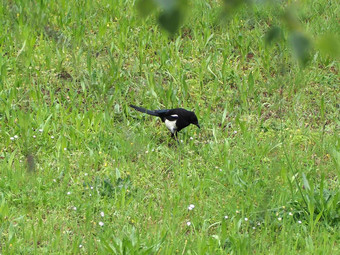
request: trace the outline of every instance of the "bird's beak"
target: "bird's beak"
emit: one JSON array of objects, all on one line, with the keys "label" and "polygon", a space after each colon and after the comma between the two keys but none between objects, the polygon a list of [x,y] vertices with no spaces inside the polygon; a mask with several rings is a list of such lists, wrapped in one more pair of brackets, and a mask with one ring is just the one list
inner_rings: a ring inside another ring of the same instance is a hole
[{"label": "bird's beak", "polygon": [[195,124],[199,129],[200,127],[200,126],[197,122],[197,124]]}]

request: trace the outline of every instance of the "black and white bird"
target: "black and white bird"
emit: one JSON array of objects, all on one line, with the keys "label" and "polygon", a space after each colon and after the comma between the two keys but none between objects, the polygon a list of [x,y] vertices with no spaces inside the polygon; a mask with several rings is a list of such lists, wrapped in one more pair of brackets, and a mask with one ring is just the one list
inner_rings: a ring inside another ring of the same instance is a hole
[{"label": "black and white bird", "polygon": [[165,124],[171,133],[172,138],[173,137],[177,137],[177,132],[190,125],[191,124],[196,125],[199,129],[200,127],[197,117],[193,111],[189,111],[182,108],[171,109],[157,110],[148,110],[144,108],[131,105],[129,106],[143,113],[146,113],[150,115],[160,117],[161,119]]}]

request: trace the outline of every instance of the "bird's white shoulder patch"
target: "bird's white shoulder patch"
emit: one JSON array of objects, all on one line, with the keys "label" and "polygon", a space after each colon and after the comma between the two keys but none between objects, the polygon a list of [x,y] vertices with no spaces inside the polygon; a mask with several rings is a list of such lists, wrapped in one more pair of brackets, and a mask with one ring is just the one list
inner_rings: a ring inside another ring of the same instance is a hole
[{"label": "bird's white shoulder patch", "polygon": [[177,131],[176,120],[172,121],[165,119],[165,123],[166,127],[170,130],[171,133],[175,133],[176,129]]},{"label": "bird's white shoulder patch", "polygon": [[176,118],[178,118],[178,115],[177,114],[173,114],[172,116],[171,114],[171,117]]}]

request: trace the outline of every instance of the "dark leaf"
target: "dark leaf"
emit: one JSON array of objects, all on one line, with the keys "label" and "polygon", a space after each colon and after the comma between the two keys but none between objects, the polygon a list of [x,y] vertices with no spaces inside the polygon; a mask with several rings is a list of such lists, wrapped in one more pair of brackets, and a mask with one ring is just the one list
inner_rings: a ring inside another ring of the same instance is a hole
[{"label": "dark leaf", "polygon": [[281,38],[282,38],[282,31],[280,27],[275,26],[273,27],[267,32],[265,36],[265,40],[267,44],[271,44],[272,42]]},{"label": "dark leaf", "polygon": [[34,172],[36,168],[35,164],[35,160],[33,154],[29,153],[26,158],[27,162],[27,167],[29,172]]},{"label": "dark leaf", "polygon": [[311,44],[310,40],[302,33],[300,32],[292,32],[291,35],[291,43],[293,51],[293,52],[295,56],[304,67],[306,65],[308,61],[310,56]]},{"label": "dark leaf", "polygon": [[169,11],[165,11],[161,13],[158,19],[161,26],[170,33],[173,34],[177,31],[181,23],[182,18],[182,14],[179,8],[177,8]]}]

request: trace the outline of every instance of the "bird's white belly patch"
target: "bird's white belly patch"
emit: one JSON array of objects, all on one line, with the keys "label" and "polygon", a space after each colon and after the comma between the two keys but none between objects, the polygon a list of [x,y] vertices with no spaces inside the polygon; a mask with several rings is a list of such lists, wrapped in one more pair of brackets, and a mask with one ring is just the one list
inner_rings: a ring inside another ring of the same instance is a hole
[{"label": "bird's white belly patch", "polygon": [[165,118],[165,123],[166,127],[170,130],[171,133],[175,133],[176,129],[177,131],[176,120],[172,121],[170,121],[166,119]]}]

